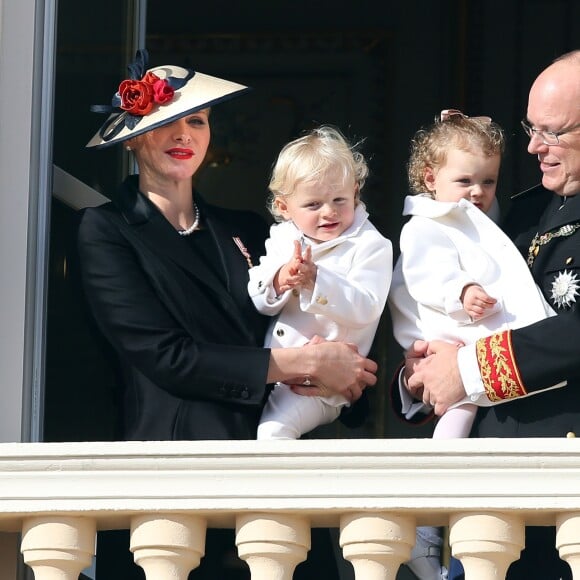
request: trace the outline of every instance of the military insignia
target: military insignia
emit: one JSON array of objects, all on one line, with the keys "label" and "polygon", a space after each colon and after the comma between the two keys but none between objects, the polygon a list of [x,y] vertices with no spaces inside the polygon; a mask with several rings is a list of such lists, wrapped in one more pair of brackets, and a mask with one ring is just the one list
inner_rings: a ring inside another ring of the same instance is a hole
[{"label": "military insignia", "polygon": [[569,307],[576,302],[576,298],[579,294],[580,287],[578,278],[576,274],[565,270],[558,273],[554,278],[552,285],[552,291],[551,298],[557,308],[561,309]]},{"label": "military insignia", "polygon": [[567,224],[561,227],[556,232],[548,232],[541,235],[538,232],[533,238],[528,251],[527,264],[531,268],[540,250],[540,247],[548,243],[554,238],[565,237],[572,235],[580,228],[580,223],[574,224]]},{"label": "military insignia", "polygon": [[253,262],[252,264],[251,256],[247,249],[239,237],[238,238],[237,236],[232,238],[234,242],[246,260],[249,268],[253,268]]},{"label": "military insignia", "polygon": [[496,333],[490,336],[479,339],[476,343],[476,353],[483,383],[487,397],[492,402],[498,402],[523,396],[527,394],[515,359],[511,337],[511,330]]}]

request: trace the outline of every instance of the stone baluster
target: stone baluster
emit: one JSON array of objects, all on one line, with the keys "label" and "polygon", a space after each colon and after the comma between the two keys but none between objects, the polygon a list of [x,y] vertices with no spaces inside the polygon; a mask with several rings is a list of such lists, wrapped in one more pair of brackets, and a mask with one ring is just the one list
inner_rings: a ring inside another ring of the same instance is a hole
[{"label": "stone baluster", "polygon": [[452,550],[452,555],[459,559],[463,565],[465,572],[466,580],[484,580],[504,578],[511,563],[520,558],[520,553],[525,544],[525,530],[524,521],[518,516],[505,514],[499,513],[468,513],[452,515],[450,519],[450,543]]},{"label": "stone baluster", "polygon": [[81,571],[90,566],[95,553],[96,521],[90,518],[80,517],[43,516],[26,519],[23,524],[22,533],[21,550],[24,561],[34,572],[35,580],[77,580]]},{"label": "stone baluster", "polygon": [[353,564],[356,580],[395,580],[398,571],[401,564],[409,559],[416,535],[415,521],[413,517],[385,514],[372,515],[368,513],[342,515],[340,522],[340,545],[343,551],[344,558]]},{"label": "stone baluster", "polygon": [[305,560],[310,547],[310,521],[304,517],[285,514],[253,514],[238,515],[236,522],[236,541],[239,557],[247,563],[251,571],[251,580],[291,580],[295,569],[296,565]]},{"label": "stone baluster", "polygon": [[186,580],[191,570],[198,567],[205,552],[206,520],[200,517],[177,514],[147,514],[134,517],[131,521],[131,528],[130,549],[133,553],[135,562],[142,567],[148,580]]},{"label": "stone baluster", "polygon": [[573,578],[580,579],[580,513],[574,513],[562,514],[557,517],[556,524],[556,546],[559,551],[560,557],[569,564],[573,574]]}]

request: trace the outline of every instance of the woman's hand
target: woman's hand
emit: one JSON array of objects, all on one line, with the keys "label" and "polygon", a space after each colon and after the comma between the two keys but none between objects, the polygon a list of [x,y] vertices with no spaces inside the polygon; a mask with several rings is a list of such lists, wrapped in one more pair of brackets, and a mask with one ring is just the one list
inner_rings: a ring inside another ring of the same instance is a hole
[{"label": "woman's hand", "polygon": [[[302,348],[305,362],[309,361],[304,366],[311,369],[299,380],[292,381],[292,390],[298,394],[305,396],[322,396],[326,397],[339,394],[343,396],[351,403],[358,400],[366,387],[375,385],[377,380],[376,375],[378,365],[373,361],[360,355],[355,345],[339,342],[320,342],[321,339],[316,338]],[[311,384],[305,385],[305,380]]]}]

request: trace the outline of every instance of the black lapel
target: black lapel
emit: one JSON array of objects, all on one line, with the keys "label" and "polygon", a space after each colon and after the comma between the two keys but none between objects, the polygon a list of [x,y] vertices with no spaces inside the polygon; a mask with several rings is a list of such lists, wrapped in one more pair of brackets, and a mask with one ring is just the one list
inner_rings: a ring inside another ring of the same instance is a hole
[{"label": "black lapel", "polygon": [[561,198],[555,194],[552,193],[550,200],[546,208],[542,214],[538,223],[538,232],[541,234],[546,232],[556,227],[557,227],[559,218],[558,209],[561,204]]},{"label": "black lapel", "polygon": [[[204,285],[208,287],[244,335],[252,335],[248,331],[246,318],[239,308],[249,300],[247,290],[247,266],[234,242],[232,232],[225,226],[221,226],[214,216],[214,208],[208,205],[196,194],[196,202],[199,206],[203,224],[208,228],[214,237],[222,262],[220,266],[224,268],[227,283],[226,288],[213,271],[176,232],[173,227],[158,210],[155,205],[139,192],[137,186],[137,176],[132,176],[123,183],[118,195],[113,200],[130,226],[130,230],[138,237],[141,243],[146,245],[156,253],[164,255]],[[245,284],[232,287],[231,280],[246,280]]]},{"label": "black lapel", "polygon": [[549,231],[562,226],[579,220],[580,216],[580,196],[576,195],[565,199],[561,196],[555,194],[549,205],[542,221],[541,226],[544,232]]},{"label": "black lapel", "polygon": [[[235,238],[238,238],[243,247],[243,239],[236,235],[235,224],[226,223],[221,219],[216,219],[211,206],[207,206],[202,202],[200,202],[200,211],[206,216],[205,223],[211,233],[214,237],[217,246],[221,261],[220,267],[222,267],[225,273],[227,290],[230,295],[236,298],[236,301],[244,301],[248,298],[247,289],[248,272],[249,266],[243,255],[242,250],[236,243]],[[239,281],[245,281],[242,288]]]},{"label": "black lapel", "polygon": [[514,240],[521,234],[525,236],[529,235],[529,240],[537,233],[542,234],[568,223],[576,221],[580,218],[580,195],[572,196],[565,200],[560,196],[546,189],[541,184],[512,196],[512,204],[503,223],[503,228]]}]

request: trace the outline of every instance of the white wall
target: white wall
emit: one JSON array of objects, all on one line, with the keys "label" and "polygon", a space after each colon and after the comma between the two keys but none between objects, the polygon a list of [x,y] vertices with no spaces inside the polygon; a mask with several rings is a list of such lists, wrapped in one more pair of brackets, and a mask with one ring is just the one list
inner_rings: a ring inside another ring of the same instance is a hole
[{"label": "white wall", "polygon": [[0,94],[4,95],[0,101],[0,274],[2,282],[0,286],[0,441],[21,441],[23,368],[28,218],[30,171],[32,87],[32,70],[35,0],[0,0]]},{"label": "white wall", "polygon": [[44,339],[50,196],[52,185],[52,162],[53,72],[56,19],[56,0],[0,0],[0,90],[4,96],[0,101],[0,268],[2,284],[0,288],[0,391],[2,395],[0,409],[0,441],[38,440],[41,436],[43,403],[44,359]]}]

